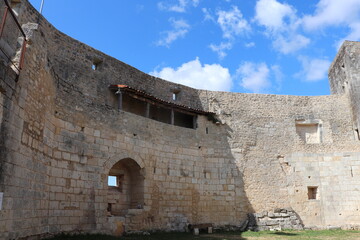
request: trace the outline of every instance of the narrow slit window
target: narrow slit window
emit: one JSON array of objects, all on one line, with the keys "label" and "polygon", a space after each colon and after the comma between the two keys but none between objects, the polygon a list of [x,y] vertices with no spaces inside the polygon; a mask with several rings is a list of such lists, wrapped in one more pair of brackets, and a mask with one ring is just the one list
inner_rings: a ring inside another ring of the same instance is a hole
[{"label": "narrow slit window", "polygon": [[178,99],[177,93],[173,93],[172,96],[172,100],[175,101]]}]

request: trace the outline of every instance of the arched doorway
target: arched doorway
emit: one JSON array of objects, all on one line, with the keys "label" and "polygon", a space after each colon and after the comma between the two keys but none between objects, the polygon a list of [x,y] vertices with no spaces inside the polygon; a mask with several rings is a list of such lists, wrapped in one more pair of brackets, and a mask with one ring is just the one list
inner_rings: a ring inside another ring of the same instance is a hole
[{"label": "arched doorway", "polygon": [[108,174],[108,214],[114,216],[122,216],[126,215],[128,209],[139,209],[143,208],[144,202],[144,178],[141,173],[141,169],[137,162],[130,158],[126,158],[117,162],[110,170]]}]

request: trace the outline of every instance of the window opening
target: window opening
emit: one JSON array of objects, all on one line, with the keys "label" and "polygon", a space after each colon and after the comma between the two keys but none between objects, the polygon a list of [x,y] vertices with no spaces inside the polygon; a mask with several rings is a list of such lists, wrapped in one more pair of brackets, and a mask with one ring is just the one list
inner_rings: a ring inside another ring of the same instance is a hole
[{"label": "window opening", "polygon": [[194,116],[189,114],[181,113],[183,112],[174,111],[174,125],[182,127],[191,128],[195,128],[194,123]]},{"label": "window opening", "polygon": [[179,97],[179,94],[181,90],[179,87],[176,87],[170,91],[172,91],[172,99],[173,101],[177,101]]},{"label": "window opening", "polygon": [[108,176],[108,186],[118,187],[116,186],[118,186],[117,183],[117,177],[115,176]]},{"label": "window opening", "polygon": [[98,70],[99,67],[102,62],[102,61],[98,59],[94,59],[92,65],[92,70]]},{"label": "window opening", "polygon": [[310,200],[314,200],[318,199],[318,187],[308,187],[308,199]]}]

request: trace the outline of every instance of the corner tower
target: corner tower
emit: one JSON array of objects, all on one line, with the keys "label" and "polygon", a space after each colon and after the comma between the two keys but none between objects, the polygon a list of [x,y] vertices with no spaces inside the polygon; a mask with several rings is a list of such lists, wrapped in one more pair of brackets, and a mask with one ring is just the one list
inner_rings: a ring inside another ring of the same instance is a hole
[{"label": "corner tower", "polygon": [[353,117],[354,129],[357,136],[360,139],[359,131],[360,127],[360,42],[345,41],[340,48],[337,55],[334,60],[330,68],[328,73],[330,85],[331,93],[334,94],[348,94],[349,102]]}]

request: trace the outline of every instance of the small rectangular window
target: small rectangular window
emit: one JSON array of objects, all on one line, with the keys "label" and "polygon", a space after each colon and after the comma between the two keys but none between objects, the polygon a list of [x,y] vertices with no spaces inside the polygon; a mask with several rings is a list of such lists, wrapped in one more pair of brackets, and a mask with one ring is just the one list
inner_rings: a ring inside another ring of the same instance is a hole
[{"label": "small rectangular window", "polygon": [[178,99],[177,93],[173,93],[172,96],[172,100],[175,101]]},{"label": "small rectangular window", "polygon": [[92,66],[92,70],[98,70],[99,67],[102,62],[102,60],[96,58],[96,59],[93,60]]},{"label": "small rectangular window", "polygon": [[115,176],[108,176],[108,186],[118,187],[116,186],[118,186],[117,183],[117,177]]},{"label": "small rectangular window", "polygon": [[318,199],[318,187],[308,187],[308,199],[310,200],[314,200]]}]

